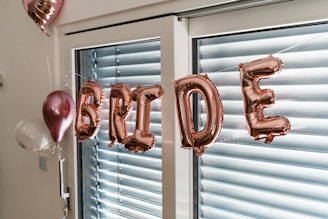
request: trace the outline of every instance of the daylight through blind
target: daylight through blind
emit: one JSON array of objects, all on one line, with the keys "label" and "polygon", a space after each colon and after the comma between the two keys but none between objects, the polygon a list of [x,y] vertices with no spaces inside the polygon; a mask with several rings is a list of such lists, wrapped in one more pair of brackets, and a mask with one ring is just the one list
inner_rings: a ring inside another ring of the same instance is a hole
[{"label": "daylight through blind", "polygon": [[[160,84],[160,40],[152,40],[134,43],[89,49],[79,51],[79,67],[81,76],[79,81],[80,85],[88,78],[98,82],[103,86],[106,98],[101,110],[101,128],[95,140],[86,140],[81,144],[82,174],[82,184],[83,218],[88,219],[129,218],[138,218],[149,219],[162,218],[162,177],[161,146],[161,103],[159,99],[152,101],[150,132],[155,135],[156,145],[152,150],[135,154],[125,149],[123,145],[117,143],[112,147],[108,147],[109,142],[108,131],[109,103],[110,85],[118,83],[128,84],[134,90],[137,84],[142,86]],[[134,103],[132,112],[126,117],[128,133],[131,136],[135,128],[136,112],[136,103]]]},{"label": "daylight through blind", "polygon": [[[197,39],[197,58],[198,73],[207,73],[209,77],[216,85],[221,97],[224,109],[224,121],[222,130],[215,144],[209,147],[199,159],[199,218],[291,218],[295,219],[308,218],[328,218],[328,86],[328,24],[317,25],[288,28]],[[291,131],[285,136],[275,137],[272,143],[265,145],[263,140],[254,141],[247,131],[243,105],[238,65],[244,63],[267,57],[270,53],[284,62],[284,67],[281,73],[268,79],[261,80],[261,89],[268,88],[273,90],[276,96],[276,104],[264,110],[266,116],[282,116],[288,118],[291,124]],[[204,101],[200,98],[198,110],[198,125],[201,130],[206,122],[206,111]]]}]

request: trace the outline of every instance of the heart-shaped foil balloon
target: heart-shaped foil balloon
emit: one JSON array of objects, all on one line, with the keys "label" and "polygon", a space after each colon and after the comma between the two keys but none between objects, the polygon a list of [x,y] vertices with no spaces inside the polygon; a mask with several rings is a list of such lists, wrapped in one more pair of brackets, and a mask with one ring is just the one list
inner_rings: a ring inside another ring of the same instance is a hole
[{"label": "heart-shaped foil balloon", "polygon": [[56,18],[60,11],[64,2],[64,0],[22,0],[22,3],[26,12],[39,27],[42,31],[48,35],[46,31],[46,27],[51,24],[54,19]]}]

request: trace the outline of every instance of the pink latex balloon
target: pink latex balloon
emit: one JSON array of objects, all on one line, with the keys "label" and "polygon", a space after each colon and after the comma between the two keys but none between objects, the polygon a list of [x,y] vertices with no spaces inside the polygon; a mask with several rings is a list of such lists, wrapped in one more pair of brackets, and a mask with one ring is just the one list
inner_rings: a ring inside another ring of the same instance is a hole
[{"label": "pink latex balloon", "polygon": [[47,34],[46,31],[46,27],[52,23],[59,13],[63,5],[64,1],[65,0],[22,0],[22,3],[26,12],[39,27],[43,32]]},{"label": "pink latex balloon", "polygon": [[49,94],[45,99],[43,106],[43,118],[50,132],[53,139],[56,143],[59,143],[75,117],[76,111],[74,101],[70,95],[63,91],[58,90]]}]

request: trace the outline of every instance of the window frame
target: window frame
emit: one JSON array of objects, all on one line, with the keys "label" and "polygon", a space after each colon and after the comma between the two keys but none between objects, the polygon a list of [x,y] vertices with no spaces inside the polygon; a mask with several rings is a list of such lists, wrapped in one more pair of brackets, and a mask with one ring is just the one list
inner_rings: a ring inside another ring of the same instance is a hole
[{"label": "window frame", "polygon": [[[161,83],[164,93],[162,97],[162,179],[163,209],[163,218],[188,218],[192,209],[192,204],[185,203],[192,203],[191,181],[192,171],[190,168],[192,160],[192,152],[187,150],[183,150],[179,147],[180,143],[180,139],[178,123],[175,110],[175,102],[171,100],[174,95],[174,90],[172,81],[188,74],[188,32],[186,19],[179,19],[175,16],[167,16],[165,17],[122,25],[105,28],[101,28],[91,31],[70,34],[66,32],[67,27],[63,27],[55,30],[58,37],[56,41],[58,49],[55,49],[56,57],[56,62],[59,67],[56,71],[61,73],[57,74],[55,80],[58,89],[63,82],[72,86],[66,89],[74,97],[76,96],[75,77],[76,77],[75,60],[75,52],[76,50],[120,43],[126,43],[149,39],[160,38],[161,42]],[[79,218],[79,202],[78,191],[79,169],[77,143],[73,127],[73,125],[68,131],[64,142],[65,146],[61,153],[63,157],[66,157],[66,185],[71,188],[71,201],[72,211],[68,218]]]},{"label": "window frame", "polygon": [[[199,40],[204,40],[219,39],[223,38],[226,40],[222,40],[221,45],[225,45],[230,43],[228,42],[232,42],[232,43],[236,42],[243,42],[243,39],[241,38],[240,37],[239,41],[235,40],[237,41],[229,41],[229,37],[232,37],[230,38],[234,39],[234,36],[244,36],[244,35],[246,36],[250,34],[260,34],[261,36],[261,33],[269,32],[269,33],[271,32],[273,36],[272,37],[273,39],[274,37],[274,36],[278,37],[279,34],[275,35],[275,34],[275,32],[279,32],[277,33],[284,31],[289,31],[290,35],[287,34],[283,36],[291,37],[298,36],[298,35],[300,31],[300,30],[306,32],[307,29],[309,29],[314,30],[312,29],[318,30],[319,28],[319,32],[321,29],[321,31],[325,28],[326,31],[328,23],[328,22],[321,22],[319,23],[311,23],[308,25],[303,25],[291,26],[287,26],[284,28],[267,29],[261,30],[250,32],[242,32],[233,34],[223,35],[219,35],[218,37],[214,36],[212,37],[208,37],[194,38],[193,40],[193,44],[197,44]],[[198,50],[199,47],[197,47],[194,51],[193,49],[193,53],[195,60],[194,58],[194,63],[198,65],[196,66],[194,66],[194,72],[199,72],[198,68],[200,67],[202,68],[204,67],[205,69],[209,69],[209,72],[205,71],[202,72],[202,71],[198,74],[203,74],[207,73],[210,78],[214,77],[213,78],[216,82],[217,83],[213,82],[218,88],[218,89],[220,93],[220,88],[223,88],[229,84],[229,82],[226,82],[226,83],[220,80],[217,80],[219,79],[215,77],[218,76],[220,72],[220,70],[212,70],[212,68],[207,67],[209,66],[213,66],[210,64],[205,62],[204,64],[205,65],[201,67],[199,64],[200,59],[198,57],[199,53],[200,54]],[[216,153],[220,153],[220,151],[226,151],[228,149],[226,148],[225,147],[225,143],[229,144],[230,143],[232,147],[234,144],[238,145],[235,141],[231,141],[231,142],[228,140],[227,142],[223,139],[228,136],[226,135],[221,132],[221,136],[222,134],[226,137],[221,138],[221,140],[217,140],[219,141],[214,145],[210,147],[212,148],[207,151],[209,152],[210,156],[216,156],[217,160],[220,160],[220,155],[216,154]],[[249,145],[261,148],[262,146],[265,151],[268,148],[273,148],[271,149],[277,148],[277,149],[279,148],[283,150],[286,150],[286,153],[289,149],[289,145],[284,145],[287,147],[280,147],[274,144],[276,146],[272,146],[264,144],[263,140],[260,140],[257,144],[255,140],[254,143],[252,143],[251,136],[247,136],[250,138],[250,142],[247,142],[247,139],[246,142],[242,140],[241,139],[241,143],[239,145],[243,146],[238,150],[241,150],[239,151],[244,152],[248,154],[248,149],[246,148],[247,149],[241,148],[245,146],[248,147],[249,147]],[[307,149],[297,148],[291,147],[290,150],[295,152],[297,155],[297,151],[303,151],[305,153],[309,152],[308,156],[310,156],[311,154],[311,152],[315,151],[315,152],[320,153],[321,153],[323,157],[324,155],[325,154],[327,150],[325,148],[323,152],[324,144],[320,147],[322,147],[322,150],[318,149],[317,150],[316,147],[312,147],[312,145],[307,143],[308,147]],[[228,168],[226,164],[228,163],[227,161],[227,163],[223,162],[216,165],[212,165],[208,163],[210,162],[205,158],[202,160],[206,163],[204,167],[204,168],[208,168],[213,168],[211,167],[218,169],[218,172],[220,172],[221,167],[219,166],[223,165],[222,170],[229,170],[227,171],[231,170],[233,171],[233,170]],[[214,206],[210,206],[208,204],[209,204],[208,201],[206,206],[206,204],[203,205],[199,203],[198,202],[197,198],[203,200],[202,198],[198,198],[201,196],[197,196],[203,192],[197,191],[196,190],[194,196],[196,197],[195,201],[194,205],[195,203],[195,214],[193,215],[199,215],[199,212],[198,212],[200,208],[199,206],[204,206],[205,208],[207,207],[211,208],[212,207],[214,208]],[[197,182],[201,185],[202,183],[201,184],[201,180],[202,179],[198,178],[197,174],[201,173],[202,176],[204,173],[204,172],[199,172],[202,170],[198,170],[198,173],[197,171],[198,167],[200,169],[202,169],[203,167],[201,167],[196,164],[194,167],[195,171],[195,182]],[[199,127],[199,125],[197,124],[199,121],[198,119],[200,114],[199,113],[198,111],[197,113],[197,107],[196,105],[196,111],[195,109],[194,113],[193,119],[194,117],[196,121],[194,121],[195,127]],[[236,73],[238,72],[237,68],[238,70],[238,64],[233,65],[235,66],[231,66],[227,68],[221,72],[226,73],[231,70],[232,67],[235,74]],[[318,177],[317,181],[318,180],[320,179],[322,184],[320,184],[324,187],[327,187],[328,185],[325,177]],[[298,68],[296,67],[290,67],[293,66],[298,65],[296,64],[300,62],[298,62],[291,64],[288,65],[288,62],[286,62],[286,74],[288,70],[295,68]],[[214,51],[208,52],[207,54],[206,49],[204,49],[205,51],[204,50],[205,56],[206,58],[203,59],[207,60],[211,59],[207,56],[209,56],[211,57],[210,53],[214,53]],[[292,121],[291,123],[293,124],[294,120],[292,119],[296,119],[292,117],[301,118],[303,117],[298,115],[289,114],[290,117],[291,115],[290,121]],[[222,154],[223,158],[222,156],[223,160],[225,157],[226,156],[230,158],[235,158],[232,154],[228,153],[227,154],[223,152]],[[323,129],[324,130],[328,129],[326,128],[323,126],[322,125],[323,130],[321,132],[317,133],[316,137],[323,137],[322,134],[324,133]],[[286,137],[288,138],[289,134],[290,135],[297,134],[295,135],[299,134],[298,132],[294,130],[291,130],[291,133],[288,133]],[[248,156],[247,155],[243,158],[247,160],[249,159],[251,160],[252,160],[252,153],[250,150],[249,153],[250,157],[248,158]],[[205,41],[205,44],[199,44],[205,47],[210,47],[211,45],[211,43],[208,43],[208,45]],[[229,52],[232,47],[228,48],[227,47],[227,51],[220,51],[222,52],[221,54],[225,52],[228,54],[229,54]],[[231,128],[233,128],[229,126],[228,128],[224,125],[223,126],[222,128],[224,132],[227,129]],[[208,180],[212,180],[212,178],[210,178],[210,173],[209,175],[208,173],[206,178],[205,181]],[[325,31],[324,34],[321,35],[317,38],[324,38],[324,35],[326,35],[327,32]],[[272,168],[273,169],[267,169],[266,171],[269,176],[269,172],[274,169],[274,165]],[[198,157],[195,156],[194,159],[195,157],[195,161],[194,163],[200,162],[199,161]],[[312,42],[304,41],[305,45],[310,45],[311,43]],[[217,196],[219,200],[220,195],[214,194],[217,193],[213,191],[213,196],[217,195]],[[281,94],[276,96],[278,101],[278,98],[283,98]],[[219,204],[218,209],[222,210],[224,205],[223,205],[220,206]],[[220,46],[220,43],[217,43],[217,42],[212,45],[216,46]],[[324,62],[324,61],[320,63],[318,67],[324,67],[322,66]],[[300,177],[299,182],[306,183],[307,180],[303,181],[300,180],[302,178]],[[257,51],[255,47],[254,49],[253,47],[254,51],[251,51],[250,55],[252,55],[252,53],[256,51]],[[246,56],[243,58],[245,59],[245,57],[248,56],[243,53],[241,53],[241,57],[242,56]],[[287,56],[286,55],[286,59],[288,59],[289,62],[293,62],[289,57],[289,60]],[[218,180],[218,182],[223,182],[224,184],[225,180],[220,181],[219,179],[216,178],[216,180]],[[254,39],[250,40],[248,36],[246,39],[246,40],[249,39],[249,41],[255,41]],[[204,187],[202,186],[200,187],[205,188],[207,188],[208,191],[208,187],[209,188],[206,184]],[[223,194],[223,200],[226,197],[230,198],[228,197],[230,196],[225,196],[225,194]],[[287,47],[287,49],[294,49],[294,47],[292,46],[293,47]],[[238,57],[239,56],[235,56],[231,55],[233,56],[227,56],[230,58],[234,57]],[[216,147],[217,151],[213,153],[213,150],[210,150],[213,149],[215,149]],[[283,161],[280,161],[276,160],[277,163],[283,163]],[[303,132],[305,133],[301,133],[305,136],[307,135],[307,132]],[[244,170],[245,172],[245,174],[249,174],[250,172]],[[254,182],[254,188],[258,189],[259,188],[255,186],[256,183]],[[235,86],[240,87],[240,85],[237,85],[235,84],[230,86]],[[221,176],[221,177],[225,178],[226,177],[223,173]],[[239,75],[239,72],[238,74],[231,75],[235,78],[236,75]],[[296,124],[294,124],[295,126],[295,128],[297,131],[297,127],[296,126],[299,126]],[[222,147],[224,148],[222,150],[218,150],[218,148],[219,148]],[[295,42],[292,42],[290,41],[292,45],[294,45],[295,45]],[[296,48],[295,50],[297,50],[297,45],[303,45],[301,44],[296,44]],[[291,162],[292,164],[293,162],[293,158],[290,158]],[[268,190],[265,191],[271,191],[271,188],[268,187]],[[303,34],[311,34],[312,32],[308,32],[306,33]],[[278,57],[279,58],[280,53],[279,51],[277,55]],[[228,110],[227,112],[229,116],[229,109],[230,109],[228,106]],[[325,117],[323,121],[327,120],[326,115],[325,116]],[[231,182],[228,182],[227,184],[231,183],[231,185],[235,185]],[[301,70],[303,66],[301,63],[300,68]],[[236,127],[235,126],[236,130],[234,131],[236,131],[240,128]],[[229,178],[229,173],[227,173],[227,178]],[[255,203],[261,205],[260,203],[256,203],[254,200],[253,204]],[[263,39],[268,39],[264,37],[265,38],[260,38],[260,40]],[[245,48],[243,48],[242,51],[245,52]],[[219,53],[220,53],[219,50],[214,50]],[[224,62],[224,58],[222,58],[223,63],[220,64],[223,64]],[[297,166],[297,162],[295,162],[295,167]],[[223,91],[222,90],[222,94],[227,92]],[[314,158],[313,162],[316,163],[316,161]],[[222,100],[223,101],[224,101],[225,101],[224,96]],[[267,159],[265,158],[264,157],[262,161]],[[261,176],[263,176],[259,173],[256,173]],[[253,50],[252,49],[249,45],[249,49],[250,49]],[[277,209],[283,209],[278,207],[277,207]],[[324,24],[324,28],[320,27],[321,26],[323,26]],[[221,62],[219,61],[220,62],[215,62],[218,64]],[[248,189],[252,187],[250,187],[244,186],[247,187]],[[256,53],[258,57],[260,55]],[[325,65],[326,69],[327,67],[326,63]],[[305,85],[310,85],[311,83],[307,84]],[[295,100],[289,100],[292,102]],[[241,114],[237,114],[239,115],[243,115],[243,113]],[[321,142],[325,142],[323,139]],[[316,145],[320,143],[314,143]],[[278,155],[279,158],[282,155]],[[315,168],[313,168],[313,171],[315,171]],[[240,173],[244,172],[240,170]],[[251,196],[253,195],[249,194],[247,195]],[[298,60],[301,62],[302,63],[302,60]],[[327,86],[326,82],[324,85]],[[291,179],[291,183],[293,180],[294,179]],[[294,51],[292,52],[298,52],[296,51],[292,50]],[[226,101],[229,101],[229,98],[227,98],[228,100]],[[223,103],[223,107],[225,103],[223,102]],[[325,108],[327,108],[326,106],[328,105],[325,105]],[[219,135],[218,139],[220,139],[220,137]],[[205,152],[205,156],[208,158],[206,155],[206,154]],[[323,212],[319,212],[322,214],[323,214]],[[195,216],[194,218],[199,218]],[[261,46],[263,45],[263,44],[259,47],[262,48]],[[285,53],[288,54],[288,51]],[[305,59],[303,59],[305,62],[306,56]],[[236,81],[239,83],[239,80]],[[312,117],[315,118],[316,118],[316,116]],[[282,58],[281,56],[282,60],[285,60]],[[284,69],[285,69],[284,67],[283,71],[284,73]],[[277,87],[277,91],[278,93],[278,89]],[[311,115],[315,115],[317,114],[313,114]],[[231,137],[232,139],[235,137]],[[318,29],[317,26],[319,26],[319,27]],[[315,33],[317,32],[313,32],[314,35],[314,33]],[[234,113],[231,114],[235,115]],[[315,156],[313,153],[312,155]],[[269,36],[269,35],[270,34],[266,35]],[[270,37],[268,38],[269,40],[270,38]],[[315,39],[312,40],[315,41]],[[302,51],[303,50],[299,51],[302,52]],[[254,54],[253,54],[254,56],[256,55]],[[273,54],[274,56],[276,55],[274,54]],[[224,71],[227,70],[227,72]],[[222,79],[225,80],[225,78]],[[263,85],[264,87],[266,86],[264,85]],[[327,101],[324,102],[327,103]],[[239,124],[241,124],[240,121]],[[246,130],[247,129],[243,130],[246,131]],[[306,145],[302,146],[305,147],[305,146]],[[269,163],[271,162],[269,161],[268,161]],[[327,162],[324,163],[327,164]],[[315,166],[315,164],[312,165]],[[265,176],[265,175],[266,174],[262,175]],[[220,188],[217,189],[220,190]],[[222,65],[221,68],[222,70]],[[270,80],[269,78],[268,81]],[[220,84],[215,84],[218,83]],[[236,87],[235,90],[237,89]],[[289,107],[292,108],[294,107]],[[323,116],[322,114],[321,117]],[[231,155],[233,156],[228,156]],[[232,162],[231,163],[233,166]],[[309,167],[311,166],[310,164]],[[314,179],[316,178],[311,178]],[[250,179],[249,182],[251,181]],[[274,190],[273,188],[272,191]],[[206,191],[205,194],[206,196]],[[294,34],[290,34],[292,33]],[[311,39],[310,41],[312,41]],[[245,42],[244,44],[246,44]],[[266,47],[265,45],[264,47]],[[318,51],[320,51],[319,49]],[[309,52],[311,52],[310,50]],[[265,52],[264,54],[266,54]],[[219,57],[218,59],[220,59]],[[307,68],[309,68],[308,66]],[[232,72],[230,73],[232,74]],[[282,74],[284,74],[283,72]],[[315,81],[314,83],[316,83]],[[288,99],[287,97],[286,99]],[[235,100],[234,98],[233,100]],[[195,106],[193,107],[195,108]],[[286,118],[288,118],[287,116]],[[296,121],[295,123],[297,123]],[[282,140],[281,138],[280,140]],[[316,151],[318,150],[318,152]],[[247,158],[245,158],[246,156]],[[243,162],[242,160],[241,162]],[[247,166],[246,164],[245,166]],[[318,169],[320,169],[319,167]],[[206,174],[206,173],[205,173],[205,176]],[[301,173],[300,175],[302,175]],[[296,185],[295,187],[297,187]],[[213,189],[212,187],[211,189]],[[203,189],[205,190],[206,190],[206,189]],[[251,200],[250,202],[252,202]],[[255,210],[254,212],[256,212]],[[274,215],[273,217],[275,217]],[[326,77],[325,78],[326,80]],[[326,101],[326,98],[325,99]],[[246,127],[246,124],[245,125]],[[312,132],[311,133],[312,135]],[[313,151],[312,150],[313,148]],[[213,163],[213,160],[212,161]],[[205,171],[206,172],[206,169]],[[214,179],[213,180],[214,182]],[[288,179],[287,180],[288,182]],[[236,199],[237,201],[237,198]],[[233,210],[232,211],[233,213]]]},{"label": "window frame", "polygon": [[[90,140],[86,140],[77,144],[79,144],[78,149],[79,157],[78,162],[82,160],[82,168],[80,168],[79,175],[83,176],[79,180],[80,191],[79,194],[80,196],[79,200],[81,201],[79,210],[81,215],[79,218],[90,218],[89,213],[92,214],[92,207],[90,207],[95,205],[87,206],[90,202],[83,202],[94,195],[93,199],[98,196],[110,198],[108,196],[112,197],[116,195],[123,199],[130,198],[128,194],[120,192],[117,194],[113,193],[112,196],[108,194],[104,194],[107,192],[92,193],[91,191],[86,193],[86,191],[89,187],[90,183],[90,179],[86,178],[85,173],[90,171],[91,172],[93,171],[90,169],[98,169],[92,173],[97,175],[96,181],[99,185],[97,191],[99,190],[106,191],[112,187],[107,185],[102,184],[105,178],[111,178],[111,181],[107,183],[115,181],[112,177],[106,176],[104,175],[111,174],[116,174],[116,180],[118,183],[118,178],[123,178],[123,181],[127,180],[131,173],[126,175],[120,172],[128,171],[133,166],[128,162],[127,164],[128,159],[131,159],[131,162],[136,161],[138,159],[145,159],[149,158],[152,159],[161,160],[162,148],[160,151],[160,157],[153,157],[153,152],[158,150],[158,138],[159,134],[152,131],[154,126],[161,125],[161,121],[156,121],[150,122],[150,133],[154,134],[156,141],[153,151],[148,151],[144,154],[141,152],[135,154],[131,151],[124,148],[124,145],[120,144],[117,142],[111,147],[107,147],[110,140],[108,137],[108,124],[107,118],[108,114],[106,112],[105,114],[100,112],[101,116],[105,121],[101,120],[101,126],[97,135],[93,141],[93,146],[90,145]],[[142,51],[134,51],[126,52],[128,46],[130,48],[135,46],[144,48],[144,44],[147,47],[148,44],[158,44],[160,50],[160,40],[161,39],[156,39],[146,40],[130,43],[117,44],[109,46],[101,47],[97,47],[85,50],[76,50],[78,54],[77,57],[85,52],[89,54],[92,50],[94,55],[93,57],[86,57],[89,61],[87,65],[93,65],[92,71],[88,72],[88,67],[84,68],[81,65],[84,60],[87,60],[84,58],[76,58],[79,60],[79,64],[76,68],[82,67],[82,72],[84,69],[84,74],[88,74],[90,78],[94,72],[97,76],[92,80],[98,81],[103,87],[105,91],[105,97],[109,98],[110,90],[108,82],[104,82],[103,80],[109,80],[113,81],[113,83],[125,83],[131,86],[131,92],[135,89],[136,82],[139,82],[137,74],[135,79],[133,74],[129,75],[124,75],[130,71],[124,68],[130,66],[131,56],[136,52],[140,52]],[[113,215],[117,214],[120,215],[124,215],[129,214],[126,210],[133,207],[132,201],[127,201],[129,207],[125,206],[125,200],[124,203],[120,203],[121,200],[117,200],[116,204],[120,206],[117,210],[110,211]],[[96,212],[100,215],[106,215],[105,211],[110,209],[107,208],[111,205],[114,209],[115,201],[109,201],[108,203],[101,198],[97,199],[99,202],[99,211],[97,208]],[[136,190],[130,187],[135,186],[132,184],[128,186],[125,181],[123,184],[119,183],[116,184],[116,190],[120,190],[126,186],[130,188],[129,193],[131,192],[140,190],[147,191],[147,189],[143,187],[140,188],[141,185],[137,185]],[[131,128],[135,127],[135,123],[129,127],[129,122],[131,122],[134,113],[136,113],[136,107],[137,105],[135,101],[133,104],[134,106],[131,111],[130,115],[126,117],[127,125],[127,129],[131,136]],[[110,154],[115,152],[116,162],[117,167],[113,169],[121,169],[121,171],[119,172],[111,172],[111,165],[105,163],[108,161],[113,161],[113,154]],[[106,66],[108,63],[108,67],[117,67],[115,77],[112,71],[106,73],[102,72],[102,68]],[[108,50],[113,51],[114,49],[120,52],[115,53],[115,60],[116,61],[111,60],[103,61],[101,60],[108,55],[114,56],[111,52],[108,52]],[[152,163],[143,163],[137,166],[141,168],[143,167],[150,171],[156,171],[152,169]],[[109,111],[109,106],[106,100],[108,98],[105,98],[105,104],[102,106],[100,111]],[[92,156],[91,155],[89,149],[93,147],[95,151],[94,160],[90,162],[88,157]],[[140,86],[145,86],[142,84],[153,85],[157,83],[155,82],[146,82],[148,78],[145,78],[145,81],[140,81]],[[83,76],[81,78],[77,77],[76,84],[78,85],[82,83],[87,79]],[[151,176],[138,172],[140,173],[135,173],[137,178],[141,178]],[[159,66],[160,56],[157,63],[152,62],[142,63],[138,62],[138,66],[151,63]],[[142,52],[148,52],[150,51],[158,53],[161,51],[159,50],[146,50]],[[138,58],[136,57],[140,62],[142,53],[139,53]],[[92,163],[95,164],[96,160],[99,164],[92,167]],[[138,70],[138,74],[143,74],[142,70]],[[108,75],[108,79],[104,79],[104,74]],[[118,59],[120,60],[119,65],[115,65]],[[162,207],[162,203],[159,205],[154,203],[154,205]],[[151,105],[155,105],[160,104],[152,102]],[[154,113],[160,113],[160,111],[155,110]],[[140,210],[147,210],[140,206]],[[157,98],[156,102],[160,102],[161,100]],[[160,73],[160,68],[155,72]],[[146,75],[141,75],[142,78],[149,74],[144,74]],[[155,191],[152,190],[148,192],[153,192],[155,196]],[[159,182],[153,179],[147,179],[153,181]],[[130,56],[130,58],[125,58],[126,55]],[[156,74],[157,77],[160,77],[160,74]],[[162,173],[161,168],[159,169],[160,173]],[[152,201],[147,202],[151,205]],[[142,196],[140,193],[140,196],[134,197],[136,198]],[[134,202],[137,206],[140,204]],[[123,71],[118,69],[122,68],[123,67]],[[151,74],[150,77],[156,76]],[[106,152],[110,153],[106,156]],[[162,201],[162,197],[160,197],[160,201]],[[106,52],[106,55],[101,54]],[[95,166],[99,166],[100,171],[99,169]],[[85,186],[84,181],[85,181],[87,186]],[[90,185],[95,185],[94,182]],[[96,60],[92,61],[94,57]],[[148,69],[142,68],[146,71]],[[162,144],[160,142],[160,149]],[[89,153],[85,154],[87,150]],[[128,167],[124,168],[126,164]],[[104,205],[107,207],[100,207]],[[160,212],[162,215],[162,208]],[[97,66],[93,63],[96,62]],[[108,151],[104,152],[107,148]],[[124,79],[124,82],[120,81]],[[78,92],[81,89],[77,89]],[[120,160],[121,157],[124,160]],[[85,164],[84,162],[88,163],[90,164]],[[89,200],[92,202],[92,198]],[[99,216],[102,218],[105,216]],[[148,57],[143,57],[146,59]],[[106,173],[103,171],[108,171]],[[99,181],[97,178],[99,176]],[[147,201],[145,199],[145,204]],[[137,213],[137,211],[132,211]],[[118,72],[122,72],[119,74]],[[157,82],[159,84],[161,82]],[[99,151],[96,149],[97,147]],[[96,158],[97,156],[99,160]],[[92,178],[92,174],[90,177]],[[161,178],[160,182],[162,182]]]},{"label": "window frame", "polygon": [[[190,61],[194,75],[198,71],[197,56],[198,52],[196,43],[197,39],[215,36],[223,36],[246,33],[256,31],[261,31],[307,25],[319,23],[327,23],[328,19],[328,13],[324,11],[325,6],[328,7],[328,3],[320,0],[312,5],[304,1],[294,1],[296,0],[269,5],[222,13],[198,17],[197,16],[189,19],[189,46],[191,53]],[[198,160],[195,154],[194,157],[193,167],[194,171],[194,184],[197,184],[199,171],[198,170]],[[198,191],[195,191],[194,196],[194,213],[193,218],[197,219],[199,214],[198,205]],[[198,127],[197,121],[194,121],[194,126]],[[194,119],[198,116],[196,112],[194,112]],[[229,25],[225,22],[229,20]],[[312,12],[316,10],[316,14]],[[294,13],[291,13],[291,8]]]},{"label": "window frame", "polygon": [[[163,144],[163,218],[167,219],[184,218],[193,218],[193,152],[179,148],[181,144],[177,121],[174,100],[173,85],[172,81],[179,78],[192,73],[192,42],[194,38],[239,32],[245,32],[260,29],[269,29],[286,26],[324,21],[328,21],[328,13],[326,9],[328,5],[327,0],[316,0],[315,4],[305,0],[294,0],[276,4],[199,17],[177,19],[176,15],[172,16],[125,23],[121,25],[112,25],[105,28],[98,28],[99,23],[104,24],[108,23],[108,16],[104,16],[94,19],[67,24],[54,27],[54,75],[55,89],[59,89],[65,85],[69,85],[65,89],[74,97],[76,96],[75,79],[75,65],[74,50],[116,43],[122,43],[160,37],[163,49],[161,53],[162,61],[162,84],[164,88],[162,118],[168,129],[163,128],[163,134],[167,140]],[[76,142],[73,126],[67,132],[65,139],[61,142],[63,149],[60,156],[66,158],[65,169],[65,184],[71,188],[71,210],[68,219],[78,219],[78,170]],[[80,30],[85,30],[85,25],[96,28],[86,32]],[[168,125],[174,124],[173,128]],[[74,33],[69,32],[74,29]]]},{"label": "window frame", "polygon": [[[273,29],[281,27],[303,25],[314,23],[324,22],[328,20],[328,14],[325,8],[328,7],[328,2],[321,0],[316,0],[316,4],[312,4],[304,0],[293,0],[284,2],[256,7],[252,7],[240,10],[232,11],[199,17],[196,16],[189,19],[189,38],[191,42],[193,38],[195,38],[233,34],[234,33],[249,32],[258,30]],[[229,25],[227,25],[227,21],[229,21]]]}]

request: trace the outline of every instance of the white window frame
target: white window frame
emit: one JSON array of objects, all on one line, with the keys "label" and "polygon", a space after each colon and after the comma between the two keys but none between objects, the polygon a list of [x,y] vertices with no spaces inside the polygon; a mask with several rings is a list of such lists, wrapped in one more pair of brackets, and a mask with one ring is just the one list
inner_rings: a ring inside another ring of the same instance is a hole
[{"label": "white window frame", "polygon": [[[198,17],[196,16],[189,19],[189,41],[190,51],[192,51],[192,43],[193,39],[205,37],[225,35],[259,30],[298,25],[304,25],[313,23],[326,22],[328,21],[328,13],[326,9],[328,6],[328,2],[323,0],[318,0],[310,2],[311,1],[297,0],[289,1],[276,4],[263,6],[228,12]],[[191,56],[190,63],[193,61]]]},{"label": "white window frame", "polygon": [[[56,73],[55,83],[58,88],[64,83],[71,85],[68,89],[72,96],[76,97],[75,86],[75,50],[119,43],[125,43],[156,38],[160,38],[161,42],[161,83],[164,93],[162,100],[162,168],[163,218],[178,219],[188,218],[192,212],[192,172],[191,168],[192,158],[192,152],[180,148],[180,139],[178,123],[176,118],[174,95],[173,81],[188,74],[188,27],[186,19],[179,19],[175,16],[169,16],[160,18],[99,29],[78,33],[71,34],[67,32],[68,28],[65,26],[55,29],[56,38],[55,53],[55,57],[58,75]],[[71,200],[72,210],[69,215],[69,219],[78,219],[78,189],[77,144],[73,127],[67,133],[63,149],[61,153],[66,159],[66,183],[71,189]]]}]

